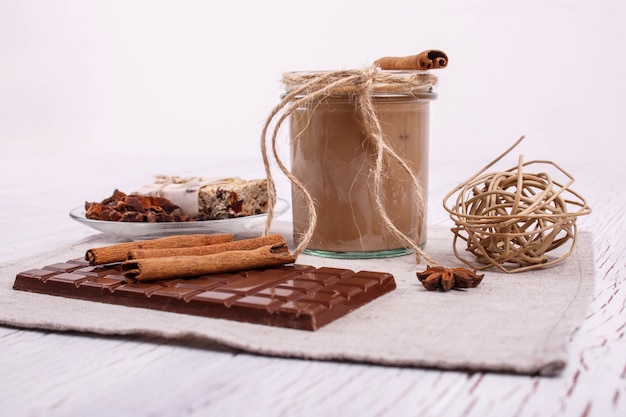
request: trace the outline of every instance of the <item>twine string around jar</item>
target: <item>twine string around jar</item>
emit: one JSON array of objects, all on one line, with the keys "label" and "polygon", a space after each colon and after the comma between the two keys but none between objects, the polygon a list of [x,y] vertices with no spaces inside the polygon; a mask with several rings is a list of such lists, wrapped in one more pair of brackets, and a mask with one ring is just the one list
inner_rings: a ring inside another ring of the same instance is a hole
[{"label": "twine string around jar", "polygon": [[372,170],[376,208],[389,232],[401,242],[414,250],[418,261],[423,258],[432,265],[438,264],[422,250],[418,242],[419,232],[414,240],[399,230],[388,216],[382,194],[385,165],[389,161],[395,161],[410,178],[418,206],[419,224],[425,213],[425,207],[423,191],[414,173],[405,160],[396,153],[386,140],[373,101],[373,94],[380,91],[388,93],[415,94],[426,91],[436,83],[437,77],[425,72],[382,71],[373,65],[363,69],[308,73],[288,73],[282,77],[288,91],[276,107],[272,110],[263,127],[261,141],[263,161],[268,181],[269,207],[264,233],[268,235],[273,219],[273,212],[276,201],[276,188],[271,169],[267,140],[270,125],[274,122],[271,138],[271,151],[276,164],[298,191],[302,193],[308,209],[308,227],[294,251],[296,256],[304,250],[312,238],[317,222],[317,211],[314,199],[299,180],[290,171],[282,160],[277,147],[277,140],[280,129],[285,120],[299,107],[311,107],[325,98],[335,95],[348,95],[356,99],[356,109],[360,115],[367,139],[373,143],[375,151],[375,162]]}]

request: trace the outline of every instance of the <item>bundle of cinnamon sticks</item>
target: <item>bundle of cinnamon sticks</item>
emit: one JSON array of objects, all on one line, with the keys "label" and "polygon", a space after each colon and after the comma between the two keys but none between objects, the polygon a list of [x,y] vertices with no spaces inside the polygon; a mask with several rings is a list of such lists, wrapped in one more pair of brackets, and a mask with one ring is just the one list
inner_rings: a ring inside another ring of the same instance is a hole
[{"label": "bundle of cinnamon sticks", "polygon": [[232,234],[201,234],[197,235],[179,235],[150,240],[125,243],[88,249],[84,258],[92,265],[119,263],[126,278],[141,281],[153,281],[172,278],[192,277],[201,275],[239,271],[277,266],[295,262],[295,257],[289,251],[284,236],[277,234],[240,240],[235,240]]}]

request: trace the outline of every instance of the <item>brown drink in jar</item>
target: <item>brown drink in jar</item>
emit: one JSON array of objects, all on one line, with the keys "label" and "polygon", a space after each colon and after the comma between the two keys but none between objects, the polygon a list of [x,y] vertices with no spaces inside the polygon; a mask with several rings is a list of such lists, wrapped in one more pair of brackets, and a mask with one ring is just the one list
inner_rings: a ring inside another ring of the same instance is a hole
[{"label": "brown drink in jar", "polygon": [[[387,228],[376,208],[372,170],[375,163],[375,146],[366,136],[353,99],[346,95],[328,97],[308,107],[297,109],[291,116],[291,171],[304,186],[316,202],[318,218],[315,230],[305,252],[322,256],[356,258],[397,256],[411,252]],[[428,176],[429,101],[436,97],[431,92],[418,95],[377,95],[373,100],[385,138],[394,150],[412,169],[422,188],[425,208],[427,194]],[[410,177],[398,163],[387,158],[385,162],[382,195],[388,216],[402,233],[421,244],[426,241],[426,216],[419,216],[419,202]],[[294,236],[298,243],[308,227],[308,208],[305,200],[294,186],[292,193]]]}]

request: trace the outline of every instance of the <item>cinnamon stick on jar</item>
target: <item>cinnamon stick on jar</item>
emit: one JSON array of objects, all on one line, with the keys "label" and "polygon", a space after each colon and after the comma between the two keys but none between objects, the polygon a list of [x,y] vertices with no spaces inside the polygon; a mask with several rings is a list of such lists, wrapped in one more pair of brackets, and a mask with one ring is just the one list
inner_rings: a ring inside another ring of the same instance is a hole
[{"label": "cinnamon stick on jar", "polygon": [[264,236],[209,245],[170,249],[138,249],[130,250],[127,255],[127,260],[132,260],[150,258],[155,258],[177,256],[199,256],[235,250],[249,250],[258,248],[263,246],[272,245],[286,244],[284,237],[279,234]]},{"label": "cinnamon stick on jar", "polygon": [[277,245],[269,245],[250,250],[237,250],[198,256],[181,256],[128,260],[122,263],[122,268],[125,278],[133,279],[144,282],[173,278],[193,277],[208,274],[231,272],[262,268],[282,265],[295,262],[295,258],[289,251],[286,245],[281,244]]},{"label": "cinnamon stick on jar", "polygon": [[432,50],[426,50],[418,54],[404,57],[384,57],[379,59],[374,62],[374,65],[383,70],[424,70],[444,68],[448,65],[448,57],[443,51],[431,49]]},{"label": "cinnamon stick on jar", "polygon": [[232,241],[234,236],[231,234],[195,234],[193,235],[177,235],[149,240],[130,242],[89,249],[86,252],[85,259],[91,265],[98,265],[116,262],[121,262],[127,259],[129,251],[137,249],[166,249],[210,245]]}]

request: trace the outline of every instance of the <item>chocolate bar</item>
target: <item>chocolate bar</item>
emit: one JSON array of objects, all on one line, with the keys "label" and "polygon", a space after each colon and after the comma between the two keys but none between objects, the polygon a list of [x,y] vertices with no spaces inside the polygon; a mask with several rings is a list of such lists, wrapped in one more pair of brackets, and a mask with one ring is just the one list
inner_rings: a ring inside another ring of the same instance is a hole
[{"label": "chocolate bar", "polygon": [[273,326],[305,330],[316,330],[385,294],[396,288],[394,277],[387,273],[367,271],[355,272],[351,270],[325,267],[320,268],[304,265],[288,265],[267,269],[208,275],[191,278],[174,278],[151,283],[144,283],[124,278],[120,264],[90,266],[84,259],[76,259],[18,273],[13,288],[19,290],[91,301],[252,323]]}]

